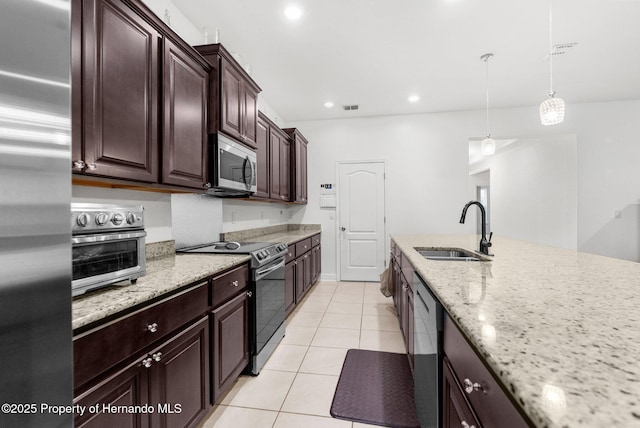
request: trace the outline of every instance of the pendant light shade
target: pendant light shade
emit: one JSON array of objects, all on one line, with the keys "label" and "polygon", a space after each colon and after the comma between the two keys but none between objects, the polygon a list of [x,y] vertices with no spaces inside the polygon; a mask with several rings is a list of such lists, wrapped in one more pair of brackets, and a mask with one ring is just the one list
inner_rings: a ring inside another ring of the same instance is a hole
[{"label": "pendant light shade", "polygon": [[552,11],[551,0],[549,0],[549,51],[548,55],[549,59],[549,67],[550,85],[549,98],[542,102],[539,108],[541,123],[546,126],[559,124],[564,121],[565,105],[564,100],[555,97],[555,92],[553,89],[553,61],[554,51],[552,39]]},{"label": "pendant light shade", "polygon": [[494,139],[493,139],[488,135],[481,143],[481,154],[484,156],[489,156],[494,154],[496,149],[496,143]]},{"label": "pendant light shade", "polygon": [[496,149],[496,143],[494,139],[492,139],[489,130],[489,86],[488,88],[489,72],[488,61],[493,55],[492,53],[488,53],[481,56],[480,59],[486,63],[486,133],[486,137],[481,143],[481,154],[484,156],[489,156],[494,154]]},{"label": "pendant light shade", "polygon": [[542,124],[546,126],[551,125],[555,125],[561,123],[564,119],[565,105],[564,101],[560,98],[556,98],[554,92],[551,92],[548,99],[542,102],[539,109]]}]

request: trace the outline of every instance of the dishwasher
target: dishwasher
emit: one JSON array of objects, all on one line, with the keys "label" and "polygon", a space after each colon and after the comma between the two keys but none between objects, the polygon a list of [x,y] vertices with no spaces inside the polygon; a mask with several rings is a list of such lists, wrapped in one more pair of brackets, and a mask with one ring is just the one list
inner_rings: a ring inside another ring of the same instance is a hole
[{"label": "dishwasher", "polygon": [[442,399],[441,395],[442,377],[441,369],[442,365],[443,309],[440,303],[430,290],[423,279],[416,272],[414,274],[414,393],[417,414],[421,428],[436,428],[440,426]]}]

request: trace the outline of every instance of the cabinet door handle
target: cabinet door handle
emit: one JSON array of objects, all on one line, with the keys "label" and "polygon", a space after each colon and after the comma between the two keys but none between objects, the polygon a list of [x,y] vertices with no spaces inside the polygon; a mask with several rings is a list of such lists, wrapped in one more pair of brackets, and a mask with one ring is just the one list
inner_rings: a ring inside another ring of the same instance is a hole
[{"label": "cabinet door handle", "polygon": [[152,333],[153,333],[157,332],[158,328],[158,324],[156,323],[152,323],[147,326],[147,330]]},{"label": "cabinet door handle", "polygon": [[97,169],[97,165],[94,163],[87,163],[86,165],[86,169],[90,171],[96,170]]},{"label": "cabinet door handle", "polygon": [[248,291],[247,294],[248,297],[252,297],[252,292],[250,291]]},{"label": "cabinet door handle", "polygon": [[152,355],[152,359],[157,362],[160,362],[162,358],[162,353],[160,352],[158,352]]},{"label": "cabinet door handle", "polygon": [[466,421],[462,421],[461,424],[462,428],[476,428],[475,425],[469,425]]},{"label": "cabinet door handle", "polygon": [[152,358],[149,357],[142,360],[142,365],[146,368],[150,368],[152,364]]},{"label": "cabinet door handle", "polygon": [[472,382],[469,378],[465,378],[463,382],[464,384],[464,388],[467,393],[470,394],[475,391],[480,391],[484,392],[484,390],[481,384]]},{"label": "cabinet door handle", "polygon": [[77,160],[72,163],[73,167],[73,169],[79,170],[83,170],[84,169],[86,165],[84,161],[80,160]]}]

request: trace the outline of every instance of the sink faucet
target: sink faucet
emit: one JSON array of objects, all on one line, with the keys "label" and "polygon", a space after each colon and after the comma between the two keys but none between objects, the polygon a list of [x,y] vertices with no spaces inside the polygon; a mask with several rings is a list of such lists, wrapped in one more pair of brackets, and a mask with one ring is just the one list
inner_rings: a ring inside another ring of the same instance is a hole
[{"label": "sink faucet", "polygon": [[472,205],[477,205],[481,212],[481,230],[482,234],[481,239],[479,245],[479,252],[488,255],[494,255],[489,253],[489,249],[492,245],[491,240],[493,232],[491,232],[488,241],[486,235],[486,212],[484,206],[478,201],[470,201],[464,206],[460,220],[461,225],[465,223],[465,219],[468,208]]}]

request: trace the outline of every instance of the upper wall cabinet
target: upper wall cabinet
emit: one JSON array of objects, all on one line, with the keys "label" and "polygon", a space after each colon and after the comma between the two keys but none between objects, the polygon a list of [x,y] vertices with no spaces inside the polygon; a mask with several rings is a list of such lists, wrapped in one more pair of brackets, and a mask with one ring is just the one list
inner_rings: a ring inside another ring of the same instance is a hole
[{"label": "upper wall cabinet", "polygon": [[72,0],[72,165],[74,174],[129,180],[138,182],[203,189],[206,175],[208,77],[210,65],[138,0]]},{"label": "upper wall cabinet", "polygon": [[256,151],[258,163],[257,187],[257,191],[254,197],[274,200],[283,202],[289,202],[291,193],[291,142],[287,134],[271,121],[261,112],[258,113],[258,121],[257,146]]},{"label": "upper wall cabinet", "polygon": [[162,140],[163,154],[162,183],[203,189],[204,183],[208,182],[207,143],[207,111],[209,78],[207,69],[171,41],[165,38],[164,51],[164,85],[163,136]]},{"label": "upper wall cabinet", "polygon": [[257,145],[256,139],[257,135],[257,119],[258,115],[257,102],[258,95],[261,90],[258,86],[227,50],[220,44],[208,44],[194,47],[197,51],[209,61],[213,68],[210,74],[209,121],[209,133],[222,132],[248,146],[255,149]]},{"label": "upper wall cabinet", "polygon": [[307,148],[308,142],[300,132],[295,128],[288,128],[283,130],[290,136],[292,143],[292,172],[291,176],[293,181],[292,184],[292,190],[291,201],[296,203],[305,204],[307,203]]}]

